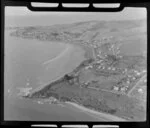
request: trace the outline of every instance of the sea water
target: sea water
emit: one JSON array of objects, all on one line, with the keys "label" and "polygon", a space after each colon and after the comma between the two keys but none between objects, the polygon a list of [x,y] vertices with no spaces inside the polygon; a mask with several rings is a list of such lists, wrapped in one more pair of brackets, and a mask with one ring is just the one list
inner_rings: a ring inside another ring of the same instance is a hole
[{"label": "sea water", "polygon": [[71,46],[73,45],[57,42],[39,41],[34,39],[30,40],[31,39],[26,39],[15,37],[10,36],[10,31],[7,30],[5,33],[4,54],[5,54],[4,61],[5,68],[4,69],[4,97],[5,95],[4,102],[4,120],[21,120],[26,121],[24,120],[35,121],[69,121],[96,120],[92,117],[83,112],[78,110],[71,107],[67,107],[67,105],[59,105],[39,102],[34,100],[21,98],[21,96],[41,86],[43,86],[58,78],[66,73],[70,72],[84,60],[84,50],[79,47]]}]

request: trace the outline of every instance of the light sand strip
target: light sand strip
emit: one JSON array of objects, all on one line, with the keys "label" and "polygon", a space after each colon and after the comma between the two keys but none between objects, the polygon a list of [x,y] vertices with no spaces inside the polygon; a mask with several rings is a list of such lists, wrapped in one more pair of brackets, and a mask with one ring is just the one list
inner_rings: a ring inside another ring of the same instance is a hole
[{"label": "light sand strip", "polygon": [[69,52],[69,51],[71,47],[71,45],[67,45],[67,48],[64,48],[66,49],[57,56],[51,59],[44,62],[43,65],[49,64],[51,62],[56,60],[57,59],[58,59],[64,55],[68,52]]},{"label": "light sand strip", "polygon": [[95,111],[84,107],[72,102],[64,102],[66,103],[74,106],[84,111],[84,112],[88,112],[88,113],[96,115],[94,116],[96,117],[103,118],[113,121],[127,121],[125,119],[112,115],[100,112]]}]

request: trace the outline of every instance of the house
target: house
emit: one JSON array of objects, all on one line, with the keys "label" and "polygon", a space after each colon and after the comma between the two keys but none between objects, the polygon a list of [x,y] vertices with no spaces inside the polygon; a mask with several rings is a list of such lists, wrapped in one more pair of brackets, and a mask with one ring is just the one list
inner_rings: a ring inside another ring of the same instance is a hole
[{"label": "house", "polygon": [[130,81],[128,80],[125,82],[128,84],[130,84]]},{"label": "house", "polygon": [[88,66],[84,68],[86,69],[90,69],[94,67],[91,65]]},{"label": "house", "polygon": [[119,89],[119,87],[115,86],[114,86],[113,90],[118,91]]},{"label": "house", "polygon": [[132,76],[132,80],[135,80],[137,78],[133,77]]},{"label": "house", "polygon": [[147,79],[145,79],[144,82],[145,84],[147,81]]},{"label": "house", "polygon": [[111,70],[111,67],[108,67],[108,70]]},{"label": "house", "polygon": [[138,91],[139,93],[143,93],[143,89],[141,88],[139,88]]},{"label": "house", "polygon": [[141,73],[135,70],[133,71],[137,74],[135,75],[139,75],[137,76],[141,75]]},{"label": "house", "polygon": [[146,73],[146,70],[143,70],[142,73]]},{"label": "house", "polygon": [[136,75],[138,75],[138,76],[142,74],[139,72],[137,72]]},{"label": "house", "polygon": [[125,92],[126,91],[126,87],[122,87],[120,90],[122,91],[120,92]]}]

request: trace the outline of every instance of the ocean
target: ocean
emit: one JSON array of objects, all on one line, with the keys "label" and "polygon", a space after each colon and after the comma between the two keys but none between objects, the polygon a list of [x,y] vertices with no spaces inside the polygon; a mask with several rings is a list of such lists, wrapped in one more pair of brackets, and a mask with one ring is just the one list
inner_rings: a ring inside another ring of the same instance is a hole
[{"label": "ocean", "polygon": [[40,104],[36,101],[21,98],[21,94],[25,94],[26,89],[31,91],[43,86],[58,78],[66,73],[70,72],[84,60],[84,50],[79,47],[73,45],[57,42],[39,41],[34,39],[30,40],[17,37],[13,37],[9,35],[10,31],[6,29],[5,33],[4,54],[5,52],[4,63],[4,97],[5,95],[4,102],[4,120],[21,121],[93,121],[97,119],[76,108],[65,105],[61,106],[62,105],[50,104],[46,103]]}]

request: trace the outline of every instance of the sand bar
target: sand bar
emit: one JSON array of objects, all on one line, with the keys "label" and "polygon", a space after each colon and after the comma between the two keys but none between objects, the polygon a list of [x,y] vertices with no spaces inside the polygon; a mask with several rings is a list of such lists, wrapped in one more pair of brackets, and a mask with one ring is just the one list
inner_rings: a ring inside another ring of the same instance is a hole
[{"label": "sand bar", "polygon": [[58,59],[64,55],[67,54],[67,51],[68,53],[71,47],[71,45],[66,45],[68,46],[64,49],[66,50],[64,50],[57,56],[51,59],[44,62],[43,65],[49,64],[51,62],[56,60],[57,59]]}]

